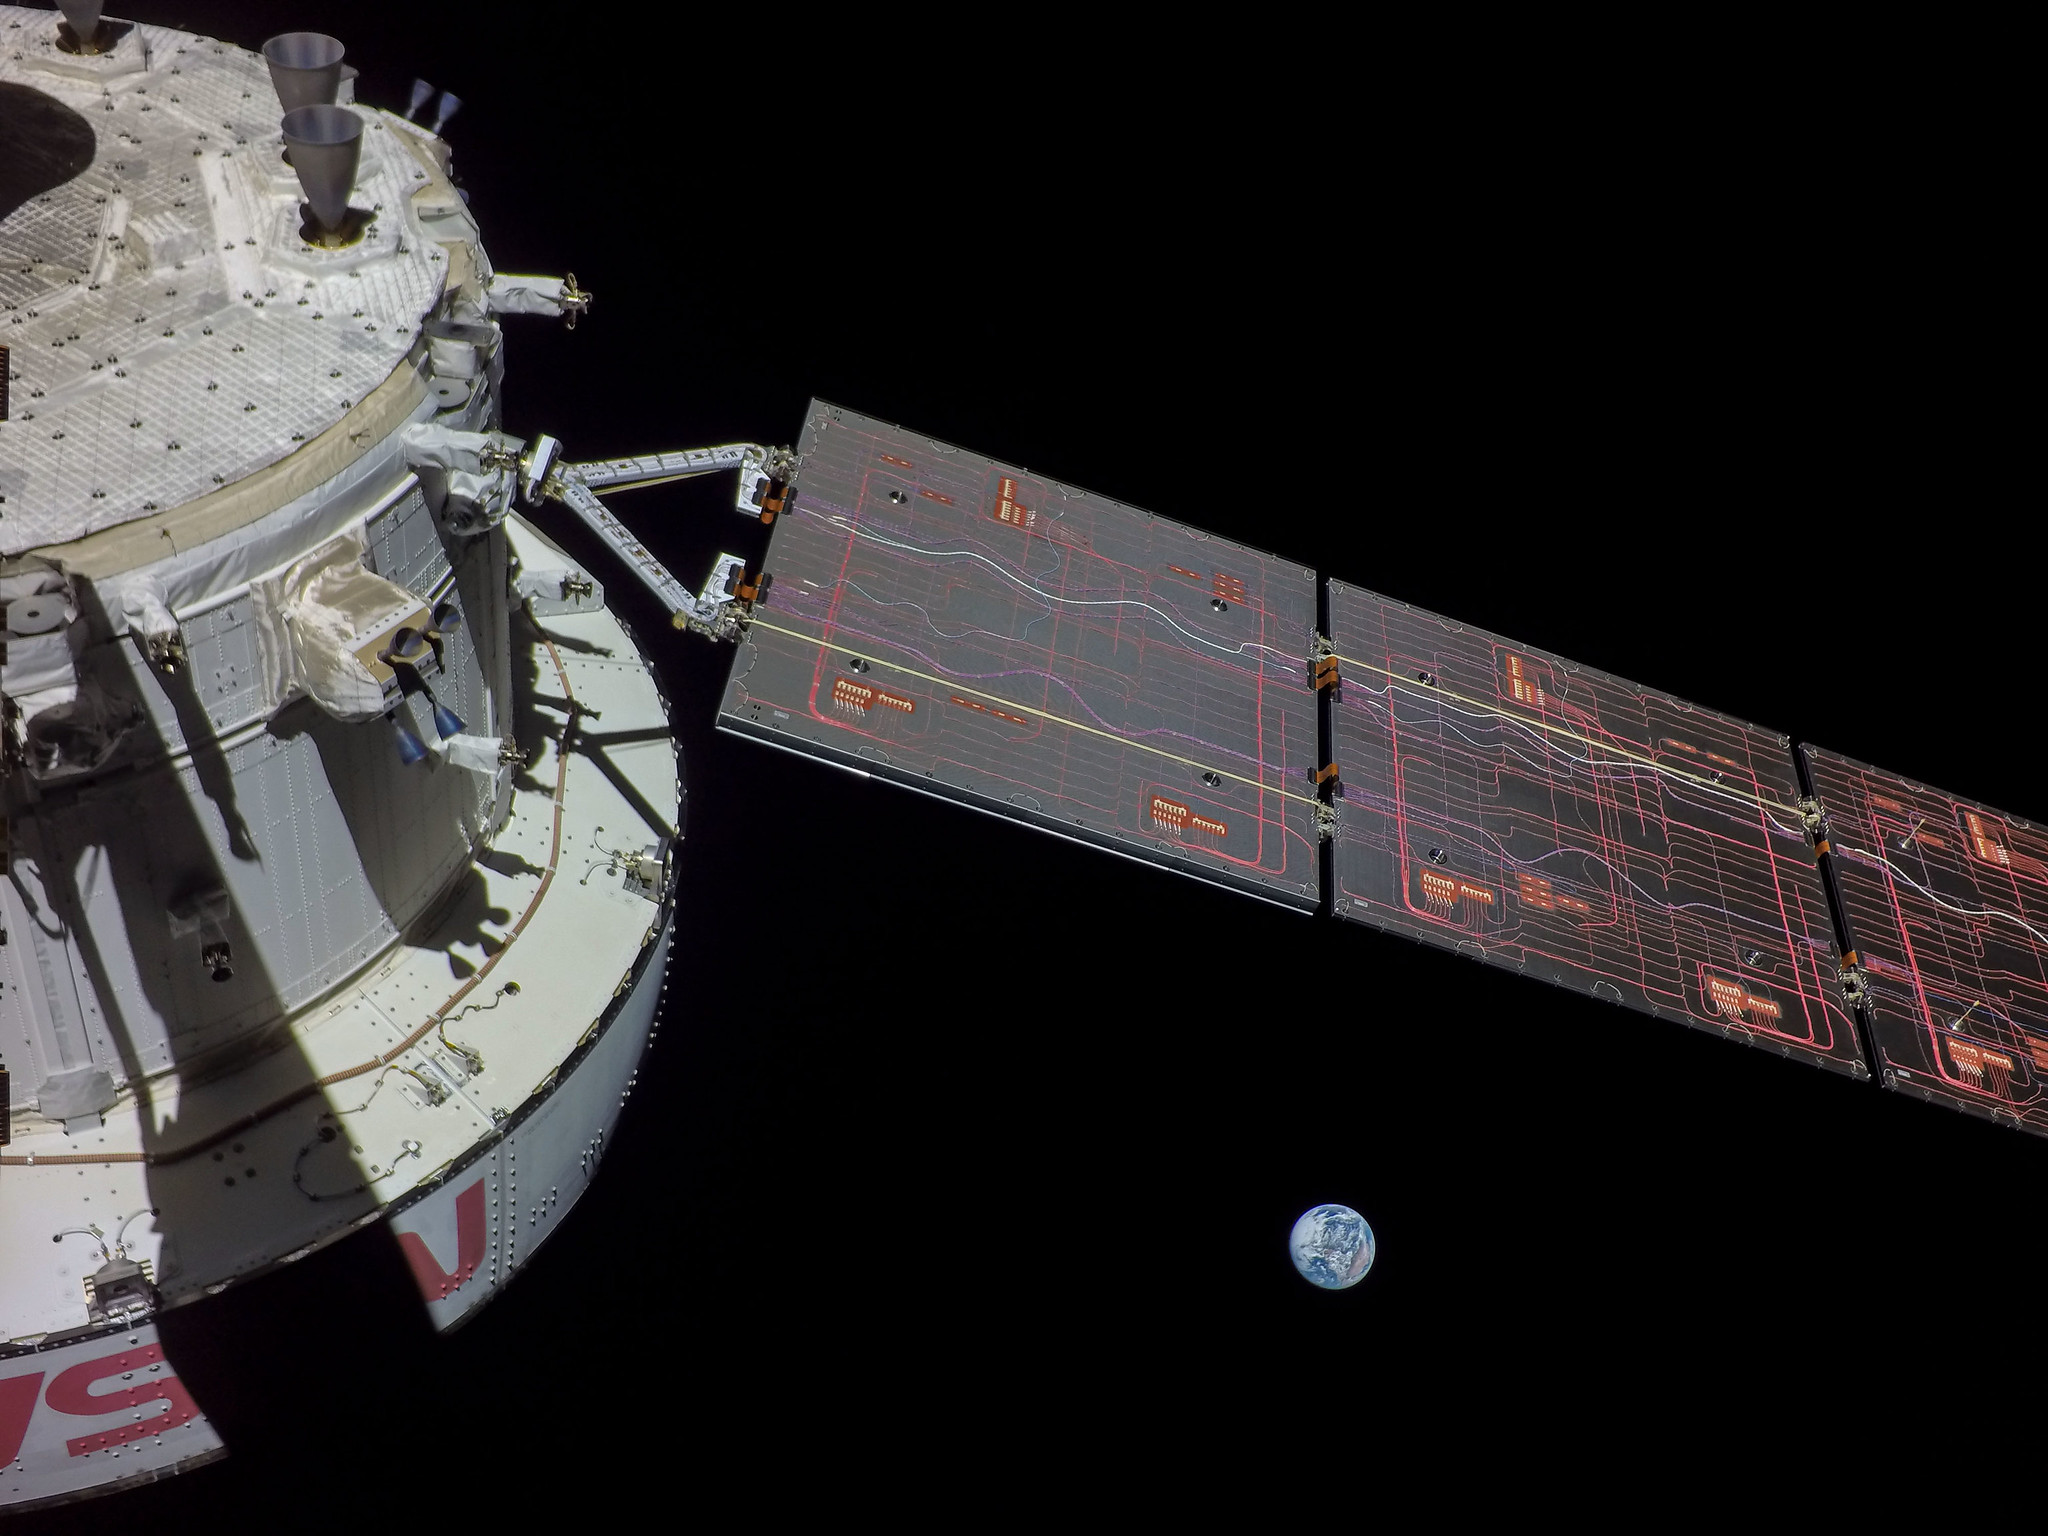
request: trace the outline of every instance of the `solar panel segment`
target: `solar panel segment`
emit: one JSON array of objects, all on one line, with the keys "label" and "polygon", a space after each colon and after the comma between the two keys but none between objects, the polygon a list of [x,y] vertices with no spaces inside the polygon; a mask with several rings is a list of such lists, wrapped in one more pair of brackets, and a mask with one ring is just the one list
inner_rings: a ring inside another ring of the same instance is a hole
[{"label": "solar panel segment", "polygon": [[1823,813],[1827,869],[1838,895],[1864,996],[1863,1006],[1878,1070],[1888,1087],[2041,1134],[2048,1134],[2048,832],[2002,812],[1803,743],[1798,750]]},{"label": "solar panel segment", "polygon": [[1869,1071],[1839,988],[1840,960],[1787,737],[1344,583],[1329,582],[1330,637],[1343,681],[1332,713],[1338,767],[1334,912],[1635,1009],[1710,1030],[1860,1077]]},{"label": "solar panel segment", "polygon": [[1317,751],[1317,704],[1305,666],[1315,636],[1316,578],[1312,570],[835,406],[813,401],[801,445],[802,466],[774,530],[766,564],[774,578],[741,639],[719,715],[719,726],[1280,903],[1311,909],[1320,903],[1318,804],[1311,778]]}]

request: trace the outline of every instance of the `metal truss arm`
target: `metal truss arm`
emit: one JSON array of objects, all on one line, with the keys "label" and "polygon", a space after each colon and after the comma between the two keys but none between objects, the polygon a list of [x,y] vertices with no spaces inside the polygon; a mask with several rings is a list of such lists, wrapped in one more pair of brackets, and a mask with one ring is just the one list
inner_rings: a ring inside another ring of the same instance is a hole
[{"label": "metal truss arm", "polygon": [[[520,464],[520,486],[530,506],[549,499],[563,504],[597,535],[670,613],[673,625],[719,638],[736,638],[742,617],[767,584],[767,578],[749,581],[742,557],[721,552],[704,587],[693,595],[596,496],[592,483],[624,488],[763,464],[782,452],[741,445],[578,464],[558,462],[559,442],[545,435],[537,437]],[[756,509],[746,502],[746,476],[742,475],[742,504],[750,513]],[[772,512],[762,512],[762,521],[772,520]]]},{"label": "metal truss arm", "polygon": [[787,449],[773,449],[754,444],[731,444],[707,448],[690,449],[563,465],[590,487],[619,490],[654,485],[731,470],[739,471],[735,507],[742,513],[770,524],[784,507],[788,483],[797,468],[797,457]]},{"label": "metal truss arm", "polygon": [[768,449],[752,444],[732,444],[709,448],[693,449],[597,461],[580,462],[564,466],[593,488],[631,488],[743,468],[750,462],[757,466],[766,458]]}]

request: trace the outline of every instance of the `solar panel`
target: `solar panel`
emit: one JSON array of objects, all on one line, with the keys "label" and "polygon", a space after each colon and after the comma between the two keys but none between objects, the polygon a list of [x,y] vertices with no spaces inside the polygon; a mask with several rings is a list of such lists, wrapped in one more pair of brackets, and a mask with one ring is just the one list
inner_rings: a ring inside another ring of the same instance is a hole
[{"label": "solar panel", "polygon": [[1979,804],[1804,744],[1799,752],[1825,816],[1828,873],[1834,882],[1864,994],[1864,1009],[1877,1066],[1888,1087],[2048,1135],[2048,832]]},{"label": "solar panel", "polygon": [[1840,965],[1823,881],[1810,842],[1788,738],[1358,588],[1331,581],[1329,615],[1341,682],[1333,711],[1338,783],[1334,908],[1338,916],[1446,947],[1644,1012],[1712,1030],[1860,1077],[1870,1075],[1838,986]]},{"label": "solar panel", "polygon": [[1305,665],[1315,634],[1317,587],[1313,570],[840,408],[813,401],[800,449],[803,460],[765,559],[773,584],[753,611],[720,706],[721,727],[1284,904],[1313,909],[1320,898],[1315,768],[1319,711]]}]

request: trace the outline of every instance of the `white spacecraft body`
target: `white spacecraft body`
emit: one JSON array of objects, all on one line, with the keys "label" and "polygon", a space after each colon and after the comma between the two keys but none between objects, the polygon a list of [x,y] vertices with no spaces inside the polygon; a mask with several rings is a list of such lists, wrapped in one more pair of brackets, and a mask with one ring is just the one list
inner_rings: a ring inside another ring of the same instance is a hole
[{"label": "white spacecraft body", "polygon": [[259,55],[147,24],[102,24],[99,53],[76,51],[47,11],[0,7],[0,95],[57,179],[0,217],[0,331],[10,387],[0,420],[0,603],[5,603],[6,873],[0,892],[0,1058],[12,1080],[0,1176],[0,1508],[66,1498],[163,1475],[222,1451],[150,1321],[381,1220],[395,1229],[436,1324],[455,1325],[525,1263],[596,1172],[662,995],[682,786],[664,701],[636,641],[604,607],[601,588],[511,512],[522,445],[497,433],[503,312],[574,313],[585,299],[560,281],[495,276],[435,136],[392,114],[364,108],[347,244],[309,243],[301,182],[283,159],[279,96]]}]

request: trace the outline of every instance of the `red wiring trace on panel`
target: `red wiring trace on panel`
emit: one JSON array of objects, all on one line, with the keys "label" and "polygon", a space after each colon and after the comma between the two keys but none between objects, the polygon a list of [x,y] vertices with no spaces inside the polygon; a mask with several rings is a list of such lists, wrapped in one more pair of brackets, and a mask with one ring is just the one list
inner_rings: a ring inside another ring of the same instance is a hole
[{"label": "red wiring trace on panel", "polygon": [[1019,725],[1027,725],[1031,723],[1026,717],[1003,710],[981,702],[952,695],[948,701],[957,706],[982,713]]}]

